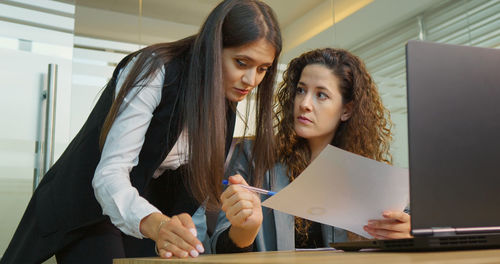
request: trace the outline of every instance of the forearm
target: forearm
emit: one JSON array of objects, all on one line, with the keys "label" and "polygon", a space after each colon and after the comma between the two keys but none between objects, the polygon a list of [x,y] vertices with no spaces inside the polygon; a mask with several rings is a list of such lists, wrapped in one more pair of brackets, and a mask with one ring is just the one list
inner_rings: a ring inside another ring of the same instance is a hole
[{"label": "forearm", "polygon": [[139,195],[137,190],[132,186],[129,180],[122,177],[95,177],[93,184],[95,196],[102,208],[103,214],[108,216],[113,224],[125,234],[139,238],[144,237],[140,229],[140,223],[145,217],[154,213],[159,213],[160,211],[145,199]]}]

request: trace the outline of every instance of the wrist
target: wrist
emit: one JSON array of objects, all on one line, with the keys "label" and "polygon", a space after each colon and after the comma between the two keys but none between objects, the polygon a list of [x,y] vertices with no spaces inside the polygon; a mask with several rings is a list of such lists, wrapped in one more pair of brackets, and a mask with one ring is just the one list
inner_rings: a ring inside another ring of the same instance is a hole
[{"label": "wrist", "polygon": [[228,234],[229,238],[236,246],[240,248],[244,248],[249,246],[252,245],[258,233],[259,228],[255,229],[256,230],[252,229],[251,230],[243,228],[232,226],[231,225]]},{"label": "wrist", "polygon": [[161,228],[170,218],[163,214],[158,212],[155,212],[150,214],[142,219],[140,225],[140,231],[143,235],[144,236],[151,239],[156,240],[156,239]]}]

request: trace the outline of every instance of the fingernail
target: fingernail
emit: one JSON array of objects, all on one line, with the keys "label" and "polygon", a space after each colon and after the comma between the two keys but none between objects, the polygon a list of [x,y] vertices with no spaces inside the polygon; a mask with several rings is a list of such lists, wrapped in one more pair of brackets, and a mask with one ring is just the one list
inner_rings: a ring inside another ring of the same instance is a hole
[{"label": "fingernail", "polygon": [[390,216],[390,212],[386,211],[384,211],[382,215],[385,217],[389,217]]},{"label": "fingernail", "polygon": [[191,250],[190,253],[190,254],[192,257],[196,257],[200,254],[195,250]]},{"label": "fingernail", "polygon": [[204,251],[204,247],[202,245],[198,244],[197,246],[196,244],[196,250],[197,248],[198,252],[203,253]]},{"label": "fingernail", "polygon": [[166,258],[168,258],[172,257],[172,253],[170,252],[166,252],[165,255]]},{"label": "fingernail", "polygon": [[195,228],[192,228],[188,230],[195,236],[197,236],[197,232]]},{"label": "fingernail", "polygon": [[371,226],[375,225],[375,221],[368,221],[368,226]]}]

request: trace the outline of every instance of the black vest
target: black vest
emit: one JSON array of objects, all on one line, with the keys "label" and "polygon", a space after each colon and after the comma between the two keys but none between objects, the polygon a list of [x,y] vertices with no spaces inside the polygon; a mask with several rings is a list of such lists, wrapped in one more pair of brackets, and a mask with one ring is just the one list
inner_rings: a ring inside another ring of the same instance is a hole
[{"label": "black vest", "polygon": [[[61,245],[61,241],[68,233],[101,221],[107,217],[102,214],[102,210],[95,197],[91,182],[100,159],[99,138],[104,120],[114,99],[114,94],[118,72],[128,61],[128,56],[116,68],[110,82],[103,92],[84,125],[58,160],[46,174],[34,194],[17,229],[10,246],[14,250],[22,248],[23,241],[33,236],[41,236],[53,245],[51,251],[56,252]],[[131,184],[144,196],[151,199],[155,205],[154,190],[149,187],[154,172],[165,158],[175,143],[181,131],[179,118],[181,93],[179,89],[179,78],[183,73],[171,69],[181,69],[180,64],[185,63],[186,59],[181,57],[171,61],[165,66],[166,72],[160,103],[154,112],[139,157],[139,164],[132,169],[130,174]],[[182,166],[180,170],[165,172],[172,174],[172,178],[166,177],[160,177],[163,187],[176,190],[181,199],[177,199],[180,203],[163,205],[159,207],[169,207],[166,214],[179,211],[183,211],[192,214],[198,205],[194,200],[185,201],[184,197],[190,197],[189,193],[178,192],[186,189],[182,183]],[[235,122],[235,112],[228,107],[226,147],[226,154],[232,140]],[[35,231],[27,226],[36,226]],[[37,249],[28,249],[32,251]]]}]

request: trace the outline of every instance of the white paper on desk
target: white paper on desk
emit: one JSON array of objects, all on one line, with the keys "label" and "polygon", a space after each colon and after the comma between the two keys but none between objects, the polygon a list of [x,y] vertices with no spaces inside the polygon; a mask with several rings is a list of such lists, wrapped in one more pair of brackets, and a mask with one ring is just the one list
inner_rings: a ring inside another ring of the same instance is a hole
[{"label": "white paper on desk", "polygon": [[326,224],[345,229],[365,237],[372,238],[369,234],[362,229],[371,219],[381,219],[383,210],[402,211],[408,205],[409,189],[409,183],[408,170],[395,167],[348,152],[332,146],[328,145],[316,159],[289,185],[265,201],[261,205],[289,214]]}]

